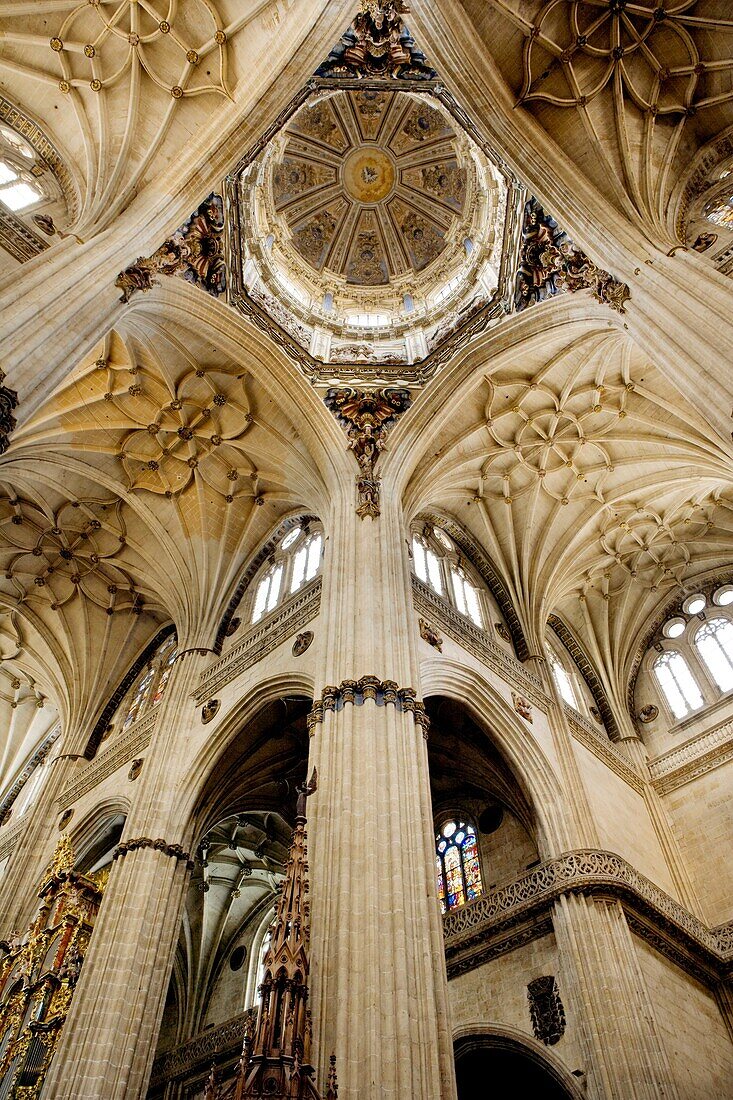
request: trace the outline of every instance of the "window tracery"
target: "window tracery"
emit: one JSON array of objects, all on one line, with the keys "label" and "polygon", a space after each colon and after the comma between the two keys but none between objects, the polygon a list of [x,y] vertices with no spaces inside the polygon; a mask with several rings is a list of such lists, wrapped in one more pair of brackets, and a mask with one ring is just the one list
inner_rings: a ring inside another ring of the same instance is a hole
[{"label": "window tracery", "polygon": [[481,585],[468,570],[467,565],[450,536],[440,528],[426,525],[418,532],[414,532],[411,543],[412,562],[415,575],[438,595],[445,598],[458,612],[483,630],[486,622]]},{"label": "window tracery", "polygon": [[[660,693],[660,699],[668,715],[677,720],[683,719],[707,706],[712,705],[723,695],[733,690],[733,585],[727,584],[708,584],[701,591],[694,591],[669,610],[667,616],[658,628],[647,651],[646,666]],[[653,712],[655,708],[643,698],[639,716]],[[659,713],[658,708],[653,718],[641,718],[647,722],[654,721]]]},{"label": "window tracery", "polygon": [[476,834],[473,826],[461,820],[451,819],[444,823],[436,835],[436,861],[438,893],[442,913],[458,908],[483,895],[483,889]]},{"label": "window tracery", "polygon": [[177,636],[172,634],[162,642],[146,667],[140,674],[128,697],[127,708],[121,730],[125,730],[161,701],[164,695],[173,665],[177,656]]},{"label": "window tracery", "polygon": [[320,527],[315,529],[308,525],[300,525],[291,529],[281,540],[255,584],[250,622],[255,624],[276,608],[285,597],[293,594],[316,577],[321,567],[323,552],[323,534]]},{"label": "window tracery", "polygon": [[549,662],[553,677],[559,692],[564,701],[574,708],[578,710],[578,703],[575,691],[570,676],[554,650],[550,649]]}]

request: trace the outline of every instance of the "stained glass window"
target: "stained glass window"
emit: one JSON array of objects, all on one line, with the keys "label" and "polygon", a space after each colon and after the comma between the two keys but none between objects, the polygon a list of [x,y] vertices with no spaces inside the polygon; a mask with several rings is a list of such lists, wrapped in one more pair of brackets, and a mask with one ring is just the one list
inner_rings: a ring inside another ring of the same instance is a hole
[{"label": "stained glass window", "polygon": [[677,651],[667,650],[655,662],[653,668],[658,681],[676,718],[680,718],[703,705],[703,697],[684,657]]},{"label": "stained glass window", "polygon": [[161,645],[151,659],[147,667],[140,675],[132,691],[131,699],[122,728],[126,729],[141,717],[151,707],[156,705],[163,697],[177,653],[177,642],[176,635],[172,634]]},{"label": "stained glass window", "polygon": [[443,913],[461,906],[481,896],[483,891],[476,836],[473,827],[462,821],[450,820],[444,824],[436,836],[436,861],[438,896],[441,908]]},{"label": "stained glass window", "polygon": [[721,691],[729,691],[733,686],[733,624],[729,619],[717,618],[706,623],[695,635],[695,645]]}]

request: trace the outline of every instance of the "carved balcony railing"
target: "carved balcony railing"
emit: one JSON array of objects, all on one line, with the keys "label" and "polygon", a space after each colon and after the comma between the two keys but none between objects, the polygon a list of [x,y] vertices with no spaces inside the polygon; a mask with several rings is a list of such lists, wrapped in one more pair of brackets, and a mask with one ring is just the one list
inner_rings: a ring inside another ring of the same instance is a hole
[{"label": "carved balcony railing", "polygon": [[449,978],[465,972],[524,943],[544,935],[552,929],[551,903],[564,894],[579,893],[617,899],[624,907],[631,927],[670,958],[709,984],[733,972],[733,925],[710,928],[615,853],[596,850],[577,850],[547,861],[516,880],[444,915],[443,927]]},{"label": "carved balcony railing", "polygon": [[649,767],[650,775],[655,788],[661,794],[665,794],[709,771],[733,759],[733,720],[728,720],[651,761]]},{"label": "carved balcony railing", "polygon": [[168,1051],[161,1054],[154,1061],[150,1086],[151,1093],[161,1089],[170,1082],[183,1077],[190,1078],[198,1072],[207,1072],[215,1059],[220,1067],[227,1056],[238,1058],[240,1053],[247,1021],[253,1010],[249,1010],[226,1021],[217,1027],[211,1028]]},{"label": "carved balcony railing", "polygon": [[283,604],[250,628],[230,651],[203,670],[198,688],[191,694],[198,705],[205,701],[247,669],[255,664],[289,637],[300,630],[319,613],[322,582],[320,575]]}]

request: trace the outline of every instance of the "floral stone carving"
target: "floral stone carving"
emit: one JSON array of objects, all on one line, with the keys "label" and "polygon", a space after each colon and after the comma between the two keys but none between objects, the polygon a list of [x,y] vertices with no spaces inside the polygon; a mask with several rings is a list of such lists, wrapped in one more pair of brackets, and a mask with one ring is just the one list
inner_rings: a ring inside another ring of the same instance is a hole
[{"label": "floral stone carving", "polygon": [[581,251],[575,247],[566,233],[560,229],[555,219],[545,212],[533,197],[526,203],[522,232],[515,298],[516,309],[520,311],[535,303],[565,291],[574,292],[589,288],[595,299],[620,313],[625,313],[625,302],[631,298],[628,285],[617,280],[608,272],[598,267]]},{"label": "floral stone carving", "polygon": [[335,389],[329,389],[324,399],[327,406],[347,429],[348,445],[355,455],[360,471],[357,481],[358,503],[357,512],[361,518],[368,516],[375,518],[380,515],[379,500],[380,479],[375,472],[376,463],[386,443],[387,430],[394,422],[411,404],[411,398],[407,390],[386,388],[367,392],[353,388]]},{"label": "floral stone carving", "polygon": [[197,209],[185,223],[149,257],[140,257],[116,277],[115,286],[122,290],[121,302],[127,303],[136,291],[148,291],[158,284],[158,275],[178,275],[215,297],[223,295],[226,290],[226,266],[224,256],[224,213],[222,197],[212,193]]}]

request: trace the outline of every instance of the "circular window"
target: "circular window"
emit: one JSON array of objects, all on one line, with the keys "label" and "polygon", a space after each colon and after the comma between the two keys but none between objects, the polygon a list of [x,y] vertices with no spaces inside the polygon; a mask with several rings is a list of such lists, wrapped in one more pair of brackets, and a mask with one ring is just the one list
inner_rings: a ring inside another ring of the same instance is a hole
[{"label": "circular window", "polygon": [[229,960],[230,969],[233,971],[237,971],[241,969],[244,963],[246,956],[246,948],[244,945],[240,945],[233,950]]},{"label": "circular window", "polygon": [[455,832],[457,827],[455,822],[451,821],[451,822],[446,823],[442,831],[444,837],[450,838]]},{"label": "circular window", "polygon": [[287,550],[296,542],[300,535],[302,528],[298,525],[285,535],[280,545],[282,550]]},{"label": "circular window", "polygon": [[713,596],[713,599],[716,605],[723,606],[733,603],[733,585],[730,584],[722,586],[716,590]]},{"label": "circular window", "polygon": [[432,530],[436,539],[445,549],[449,551],[453,549],[453,542],[449,536],[441,529],[436,527]]},{"label": "circular window", "polygon": [[697,614],[703,610],[707,602],[706,597],[700,593],[697,593],[687,598],[683,604],[683,610],[688,614]]},{"label": "circular window", "polygon": [[683,618],[679,617],[670,620],[666,623],[663,629],[664,635],[668,638],[676,638],[681,636],[684,632],[686,628],[686,622]]}]

